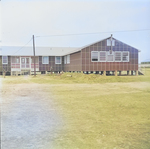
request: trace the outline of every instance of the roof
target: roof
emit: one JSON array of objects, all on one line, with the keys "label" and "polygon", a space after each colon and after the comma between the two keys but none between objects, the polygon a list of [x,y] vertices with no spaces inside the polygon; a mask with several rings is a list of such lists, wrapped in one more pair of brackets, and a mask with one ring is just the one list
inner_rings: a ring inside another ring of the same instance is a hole
[{"label": "roof", "polygon": [[[97,43],[102,41],[108,39],[108,38],[103,39],[96,42],[84,46],[76,49],[73,51],[72,51],[72,53],[78,52],[78,51],[81,51],[83,49]],[[71,54],[71,52],[67,54]],[[110,38],[110,37],[109,37]]]},{"label": "roof", "polygon": [[[37,47],[35,48],[35,52],[36,56],[63,56],[74,53],[80,51],[84,48],[88,47],[92,45],[107,39],[111,38],[112,37],[108,37],[108,38],[103,39],[93,43],[87,45],[79,48],[75,47]],[[17,56],[33,56],[33,47],[27,47],[11,46],[2,46],[2,52],[0,52],[0,55]],[[112,38],[120,42],[122,41],[117,40],[118,39]],[[141,51],[135,48],[139,52]],[[132,46],[129,45],[131,48]],[[124,43],[125,44],[127,45],[128,44]]]},{"label": "roof", "polygon": [[[36,46],[35,51],[36,56],[61,56],[66,55],[71,52],[77,49],[78,48],[68,47],[37,47]],[[33,56],[33,47],[22,47],[24,48],[17,46],[3,46],[2,49],[2,55],[15,56]]]},{"label": "roof", "polygon": [[[80,50],[84,48],[88,47],[97,43],[111,38],[111,37],[110,37],[103,39],[93,43],[87,45],[81,48],[80,49]],[[111,39],[113,39],[117,41],[121,42],[131,47],[133,46],[131,46],[125,43],[114,38]],[[139,51],[137,52],[142,52],[136,48],[135,49]],[[134,48],[135,47],[133,47],[133,48]]]},{"label": "roof", "polygon": [[[112,37],[109,37],[98,41],[84,46],[80,48],[76,49],[73,51],[72,52],[73,53],[80,51],[85,48],[93,45],[97,43],[111,38]],[[118,40],[114,38],[112,38],[115,40],[120,42],[122,42]],[[131,47],[133,46],[131,46],[123,42],[121,43],[123,43]],[[137,52],[142,52],[136,48],[135,49],[139,51]],[[71,51],[70,53],[67,54],[71,54]],[[133,47],[133,48],[134,48],[135,47]]]}]

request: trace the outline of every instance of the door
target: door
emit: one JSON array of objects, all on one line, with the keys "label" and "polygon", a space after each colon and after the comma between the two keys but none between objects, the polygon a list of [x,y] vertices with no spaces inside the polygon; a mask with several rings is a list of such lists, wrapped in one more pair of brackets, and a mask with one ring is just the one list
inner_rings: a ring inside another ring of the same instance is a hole
[{"label": "door", "polygon": [[30,68],[30,58],[28,57],[22,57],[21,60],[21,68]]},{"label": "door", "polygon": [[30,59],[28,58],[26,58],[26,68],[30,68]]}]

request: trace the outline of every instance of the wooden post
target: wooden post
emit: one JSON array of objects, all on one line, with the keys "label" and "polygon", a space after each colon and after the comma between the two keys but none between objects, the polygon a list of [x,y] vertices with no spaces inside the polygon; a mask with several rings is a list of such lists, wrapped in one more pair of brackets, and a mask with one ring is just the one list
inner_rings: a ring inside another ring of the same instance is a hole
[{"label": "wooden post", "polygon": [[34,59],[34,76],[36,76],[36,72],[35,59],[35,47],[34,38],[34,34],[33,36],[33,47]]},{"label": "wooden post", "polygon": [[3,72],[3,76],[5,79],[5,72]]},{"label": "wooden post", "polygon": [[53,67],[51,67],[50,69],[51,75],[52,73]]},{"label": "wooden post", "polygon": [[103,75],[106,76],[106,71],[103,71]]},{"label": "wooden post", "polygon": [[136,70],[136,76],[138,76],[138,70]]},{"label": "wooden post", "polygon": [[117,76],[117,70],[115,70],[115,76]]},{"label": "wooden post", "polygon": [[5,79],[5,69],[3,69],[3,76]]}]

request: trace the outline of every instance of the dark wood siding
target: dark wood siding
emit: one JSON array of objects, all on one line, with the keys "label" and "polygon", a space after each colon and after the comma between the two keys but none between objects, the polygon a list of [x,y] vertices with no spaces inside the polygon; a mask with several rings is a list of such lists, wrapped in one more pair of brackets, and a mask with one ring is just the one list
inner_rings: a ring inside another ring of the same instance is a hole
[{"label": "dark wood siding", "polygon": [[[129,62],[96,62],[98,61],[92,62],[91,59],[91,51],[109,51],[111,47],[110,46],[107,46],[107,39],[104,40],[89,46],[82,49],[81,50],[81,51],[70,54],[70,63],[68,64],[64,64],[64,56],[61,57],[61,64],[55,64],[55,56],[49,56],[49,64],[42,64],[42,56],[39,56],[39,71],[51,71],[51,69],[52,67],[52,71],[56,72],[59,71],[115,71],[115,70],[119,71],[138,70],[138,50],[122,42],[115,39],[115,46],[112,47],[113,49],[113,51],[128,51],[129,53]],[[8,64],[2,64],[2,56],[0,56],[0,71],[3,71],[4,68],[6,72],[10,72],[11,70],[11,58],[12,57],[8,56]]]},{"label": "dark wood siding", "polygon": [[39,56],[39,71],[50,71],[52,67],[52,71],[55,71],[53,72],[58,71],[62,71],[63,69],[63,58],[61,64],[55,64],[55,56],[49,56],[49,64],[42,64],[42,56]]},{"label": "dark wood siding", "polygon": [[11,58],[12,57],[8,56],[8,64],[2,64],[3,68],[5,71],[6,72],[11,72]]},{"label": "dark wood siding", "polygon": [[115,40],[115,46],[113,46],[113,51],[129,51],[129,62],[92,62],[91,59],[91,51],[109,51],[111,47],[109,46],[107,46],[107,40],[103,40],[103,41],[96,43],[92,45],[81,50],[82,54],[82,70],[85,71],[114,71],[116,70],[121,71],[134,70],[138,70],[138,50],[132,47],[117,40]]},{"label": "dark wood siding", "polygon": [[70,64],[64,64],[63,62],[64,66],[64,71],[82,71],[82,66],[81,55],[81,51],[74,53],[70,55]]}]

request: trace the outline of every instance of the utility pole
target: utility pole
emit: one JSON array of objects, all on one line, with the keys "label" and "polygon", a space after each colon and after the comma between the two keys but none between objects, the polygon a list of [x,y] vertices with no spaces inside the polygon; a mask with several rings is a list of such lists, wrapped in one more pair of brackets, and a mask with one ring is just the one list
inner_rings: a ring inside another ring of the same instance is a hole
[{"label": "utility pole", "polygon": [[113,43],[112,38],[112,33],[111,35],[111,52],[110,52],[112,55],[112,41]]},{"label": "utility pole", "polygon": [[35,59],[35,47],[34,38],[34,34],[33,36],[33,47],[34,59],[34,76],[36,76],[36,72]]}]

